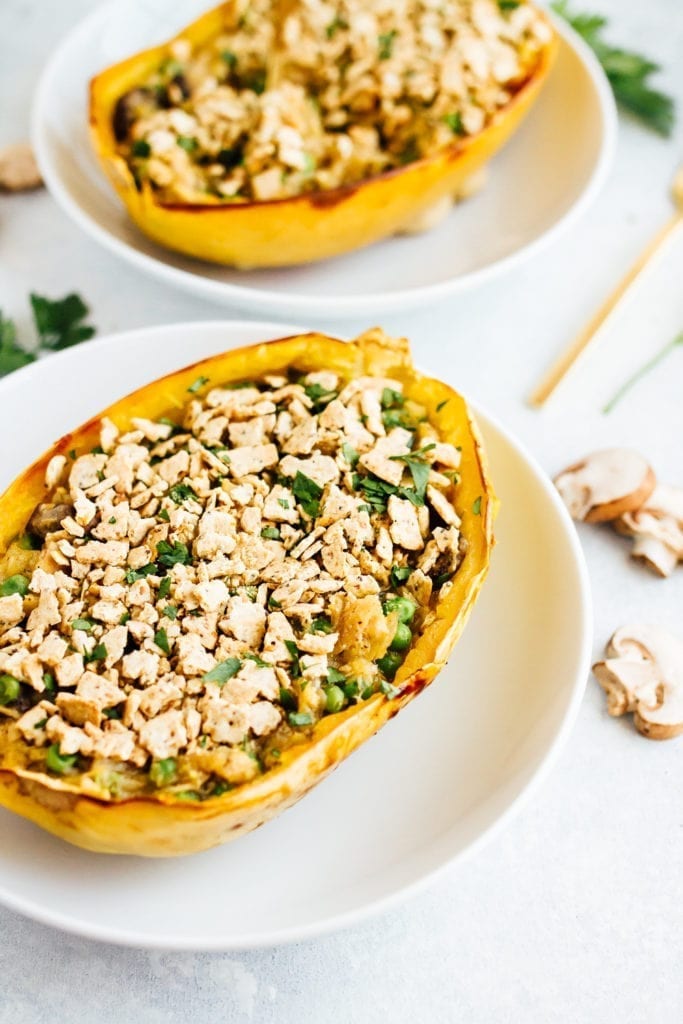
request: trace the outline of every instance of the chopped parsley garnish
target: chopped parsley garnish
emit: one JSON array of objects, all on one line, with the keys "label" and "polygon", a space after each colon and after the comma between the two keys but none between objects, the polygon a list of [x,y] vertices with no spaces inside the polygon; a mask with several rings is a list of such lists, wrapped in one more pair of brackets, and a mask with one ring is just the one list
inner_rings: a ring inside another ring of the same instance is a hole
[{"label": "chopped parsley garnish", "polygon": [[426,445],[422,448],[405,455],[398,455],[390,457],[392,461],[402,461],[407,465],[411,473],[416,491],[421,503],[424,503],[424,498],[431,468],[425,457],[426,453],[435,447],[434,443]]},{"label": "chopped parsley garnish", "polygon": [[173,621],[177,618],[178,613],[178,609],[174,606],[169,604],[170,605],[165,606],[162,613],[163,615]]},{"label": "chopped parsley garnish", "polygon": [[126,571],[125,576],[126,582],[131,585],[140,580],[145,578],[150,575],[157,573],[157,568],[155,564],[150,563],[138,569],[128,568]]},{"label": "chopped parsley garnish", "polygon": [[107,659],[108,652],[105,644],[100,642],[101,643],[96,644],[92,651],[84,653],[83,660],[85,664],[95,661],[101,661]]},{"label": "chopped parsley garnish", "polygon": [[188,548],[183,542],[175,542],[171,545],[167,541],[161,540],[157,546],[157,555],[159,563],[164,567],[169,568],[176,564],[188,565],[191,561],[191,556]]},{"label": "chopped parsley garnish", "polygon": [[28,579],[23,574],[16,574],[4,580],[0,586],[0,596],[9,596],[17,594],[24,596],[28,593],[29,585]]},{"label": "chopped parsley garnish", "polygon": [[143,158],[148,158],[151,154],[151,148],[149,143],[143,139],[136,139],[131,146],[131,152],[134,157]]},{"label": "chopped parsley garnish", "polygon": [[437,413],[441,411],[448,403],[450,399],[444,399],[444,400],[438,403],[436,407],[436,411]]},{"label": "chopped parsley garnish", "polygon": [[347,21],[340,15],[336,14],[332,20],[326,27],[325,31],[327,39],[332,39],[338,30],[343,29],[347,29],[349,26]]},{"label": "chopped parsley garnish", "polygon": [[296,696],[292,690],[280,686],[279,693],[279,702],[286,711],[295,711],[297,707],[297,701]]},{"label": "chopped parsley garnish", "polygon": [[352,468],[356,465],[359,459],[359,455],[355,448],[349,442],[344,442],[342,445],[342,454]]},{"label": "chopped parsley garnish", "polygon": [[168,495],[175,504],[180,505],[185,501],[189,499],[199,500],[197,495],[189,484],[181,483],[177,483],[169,489]]},{"label": "chopped parsley garnish", "polygon": [[203,387],[209,382],[210,378],[205,376],[199,376],[187,389],[187,393],[195,394]]},{"label": "chopped parsley garnish", "polygon": [[382,392],[381,397],[381,407],[386,410],[393,407],[403,407],[405,400],[402,393],[387,387],[385,387]]},{"label": "chopped parsley garnish", "polygon": [[4,317],[0,311],[0,377],[10,373],[34,361],[36,357],[34,353],[25,351],[16,341],[16,328],[13,321]]},{"label": "chopped parsley garnish", "polygon": [[165,522],[170,522],[170,516],[168,510],[163,507],[158,513],[157,517]]},{"label": "chopped parsley garnish", "polygon": [[285,640],[284,643],[292,659],[291,670],[293,679],[301,676],[300,653],[295,642],[290,640]]},{"label": "chopped parsley garnish", "polygon": [[391,58],[395,40],[398,34],[397,30],[393,29],[385,33],[381,33],[378,37],[378,56],[380,60],[386,60]]},{"label": "chopped parsley garnish", "polygon": [[182,149],[188,153],[194,152],[198,147],[198,142],[196,138],[189,136],[179,136],[177,139],[177,143]]},{"label": "chopped parsley garnish", "polygon": [[234,69],[238,62],[237,55],[233,51],[227,50],[223,50],[220,55],[222,60],[224,61],[230,70]]},{"label": "chopped parsley garnish", "polygon": [[472,511],[474,515],[480,515],[481,511],[482,500],[482,496],[479,496],[473,503],[472,507]]},{"label": "chopped parsley garnish", "polygon": [[259,667],[264,668],[268,668],[273,667],[258,655],[254,653],[249,653],[244,656],[244,660],[249,660],[255,663]]},{"label": "chopped parsley garnish", "polygon": [[445,114],[442,119],[445,124],[447,125],[454,135],[463,136],[465,132],[460,112]]},{"label": "chopped parsley garnish", "polygon": [[342,683],[346,682],[346,678],[344,674],[340,671],[332,666],[329,666],[327,673],[327,682],[331,684],[335,684]]},{"label": "chopped parsley garnish", "polygon": [[329,634],[334,630],[331,621],[327,616],[322,615],[313,619],[309,628],[309,632],[323,634]]},{"label": "chopped parsley garnish", "polygon": [[453,577],[454,572],[452,571],[439,574],[433,578],[433,583],[434,587],[438,589],[441,587]]},{"label": "chopped parsley garnish", "polygon": [[320,500],[323,493],[323,488],[307,476],[299,471],[297,472],[292,485],[293,493],[304,512],[312,518],[316,518],[319,513]]},{"label": "chopped parsley garnish", "polygon": [[168,596],[171,588],[171,577],[165,576],[161,581],[160,585],[157,592],[158,599],[162,599]]},{"label": "chopped parsley garnish", "polygon": [[163,627],[154,634],[154,643],[162,650],[164,654],[169,655],[170,653],[170,646],[166,630]]},{"label": "chopped parsley garnish", "polygon": [[362,491],[373,512],[380,513],[386,512],[388,498],[393,495],[408,500],[417,507],[424,506],[424,495],[415,488],[394,485],[382,480],[371,474],[364,476],[356,474],[353,486]]},{"label": "chopped parsley garnish", "polygon": [[279,505],[284,509],[288,510],[290,508],[290,504],[288,500],[282,498],[278,498],[277,500]]},{"label": "chopped parsley garnish", "polygon": [[397,589],[408,580],[413,570],[407,566],[399,566],[393,565],[390,571],[390,581],[393,588]]},{"label": "chopped parsley garnish", "polygon": [[280,540],[281,538],[280,532],[278,528],[274,526],[266,526],[261,531],[261,537],[265,539]]},{"label": "chopped parsley garnish", "polygon": [[214,682],[222,685],[238,673],[242,665],[240,658],[234,657],[230,657],[224,661],[219,663],[211,670],[204,674],[203,679],[204,682]]},{"label": "chopped parsley garnish", "polygon": [[46,692],[53,692],[56,688],[56,684],[54,676],[50,673],[45,672],[43,675],[42,680],[44,684]]},{"label": "chopped parsley garnish", "polygon": [[324,388],[320,383],[314,383],[304,386],[304,391],[308,398],[312,400],[314,406],[319,405],[325,405],[338,395],[337,391]]}]

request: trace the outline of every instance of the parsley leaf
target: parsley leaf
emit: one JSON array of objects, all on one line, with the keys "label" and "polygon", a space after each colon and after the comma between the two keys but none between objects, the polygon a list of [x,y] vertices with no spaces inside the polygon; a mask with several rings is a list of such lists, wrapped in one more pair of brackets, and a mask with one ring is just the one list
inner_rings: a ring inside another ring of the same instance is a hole
[{"label": "parsley leaf", "polygon": [[92,338],[95,333],[95,327],[81,323],[89,313],[89,309],[78,294],[71,293],[60,300],[52,300],[31,292],[30,299],[35,325],[39,336],[41,348],[52,350],[61,350]]},{"label": "parsley leaf", "polygon": [[359,459],[359,455],[355,448],[349,442],[344,442],[342,445],[342,454],[351,467],[354,467],[357,463]]},{"label": "parsley leaf", "polygon": [[[424,503],[424,498],[431,468],[425,457],[426,453],[435,447],[434,442],[405,455],[390,456],[391,461],[402,461],[409,467],[414,484],[416,493],[420,500],[421,505]],[[407,494],[401,496],[408,497],[414,504],[418,504]]]},{"label": "parsley leaf", "polygon": [[307,476],[299,471],[297,471],[292,487],[292,491],[304,511],[312,518],[316,518],[319,513],[320,499],[323,493],[323,488]]},{"label": "parsley leaf", "polygon": [[385,33],[381,33],[378,37],[378,56],[380,60],[386,60],[391,58],[395,40],[398,34],[397,30],[391,30]]},{"label": "parsley leaf", "polygon": [[204,674],[203,681],[208,682],[215,682],[222,685],[234,676],[241,668],[241,661],[236,657],[230,657],[224,661],[219,663],[211,670]]},{"label": "parsley leaf", "polygon": [[125,579],[128,584],[131,585],[141,579],[143,579],[147,576],[157,573],[157,567],[152,562],[136,570],[130,567],[126,570]]},{"label": "parsley leaf", "polygon": [[393,588],[396,589],[408,580],[412,572],[411,568],[407,566],[398,566],[394,565],[391,569],[390,574],[390,581]]},{"label": "parsley leaf", "polygon": [[169,568],[176,564],[188,564],[192,561],[188,547],[183,542],[174,542],[172,546],[167,541],[161,540],[157,546],[157,550],[158,562],[164,567]]},{"label": "parsley leaf", "polygon": [[170,653],[170,646],[166,630],[163,627],[154,634],[154,643],[162,650],[164,654],[169,655]]},{"label": "parsley leaf", "polygon": [[450,113],[443,116],[442,120],[450,129],[454,135],[462,136],[465,135],[465,129],[462,120],[462,116],[458,111],[453,113]]},{"label": "parsley leaf", "polygon": [[480,515],[481,511],[482,498],[480,495],[474,502],[472,506],[472,513],[475,515]]},{"label": "parsley leaf", "polygon": [[170,488],[167,495],[173,500],[175,504],[180,505],[186,500],[191,499],[198,500],[197,496],[193,489],[189,484],[181,483],[177,483]]},{"label": "parsley leaf", "polygon": [[16,343],[16,329],[13,321],[5,318],[0,311],[0,377],[10,373],[36,360],[35,354],[27,352]]},{"label": "parsley leaf", "polygon": [[292,659],[292,663],[291,670],[293,679],[301,676],[301,670],[299,658],[299,651],[295,642],[290,640],[285,640],[284,643]]},{"label": "parsley leaf", "polygon": [[675,120],[675,103],[671,97],[651,88],[649,84],[649,77],[659,70],[659,65],[638,53],[613,47],[603,39],[602,31],[608,23],[605,17],[584,13],[574,13],[569,10],[568,0],[554,0],[551,6],[554,11],[566,20],[594,51],[606,74],[618,104],[637,118],[647,127],[665,137],[671,136]]},{"label": "parsley leaf", "polygon": [[98,643],[93,647],[92,651],[84,654],[83,656],[83,660],[85,664],[89,663],[93,661],[98,661],[106,659],[108,652],[104,643]]},{"label": "parsley leaf", "polygon": [[188,393],[195,394],[205,385],[209,382],[210,378],[205,376],[200,376],[186,389]]}]

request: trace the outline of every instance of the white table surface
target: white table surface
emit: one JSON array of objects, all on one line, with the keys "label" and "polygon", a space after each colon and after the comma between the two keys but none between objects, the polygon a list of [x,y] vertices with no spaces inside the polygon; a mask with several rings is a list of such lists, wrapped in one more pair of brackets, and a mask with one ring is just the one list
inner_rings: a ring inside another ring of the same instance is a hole
[{"label": "white table surface", "polygon": [[[683,1019],[683,739],[657,745],[640,738],[627,720],[609,719],[601,690],[591,678],[575,730],[552,774],[533,800],[486,849],[398,909],[349,931],[296,946],[240,955],[152,953],[106,946],[59,933],[0,908],[0,1024],[107,1024],[187,1022],[409,1022],[572,1022],[665,1024]],[[666,192],[683,141],[683,110],[676,138],[666,142],[622,119],[616,164],[601,197],[578,225],[529,263],[473,293],[384,323],[385,328],[412,338],[421,364],[444,375],[493,411],[524,440],[551,474],[586,451],[613,443],[636,446],[649,455],[662,479],[683,484],[683,350],[679,350],[608,418],[598,410],[623,379],[683,327],[683,237],[644,281],[591,356],[543,412],[530,411],[523,399],[553,355],[566,343],[670,211]],[[146,279],[82,236],[45,193],[0,198],[0,308],[25,326],[29,289],[57,297],[76,289],[89,301],[100,333],[161,322],[226,317],[231,313]],[[0,145],[27,137],[31,94],[41,67],[62,33],[92,7],[92,0],[2,0],[0,7]],[[626,542],[601,529],[581,529],[594,591],[596,657],[613,629],[630,621],[655,621],[683,632],[683,568],[667,582],[628,562]],[[665,67],[660,83],[683,102],[683,7],[680,0],[576,0],[613,16],[611,36],[658,58]]]}]

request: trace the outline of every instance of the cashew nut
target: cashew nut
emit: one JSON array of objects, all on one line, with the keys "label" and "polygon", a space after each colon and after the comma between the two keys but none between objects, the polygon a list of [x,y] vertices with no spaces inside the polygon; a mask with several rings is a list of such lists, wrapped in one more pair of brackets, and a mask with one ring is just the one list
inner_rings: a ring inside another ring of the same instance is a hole
[{"label": "cashew nut", "polygon": [[42,185],[42,179],[31,148],[28,143],[20,143],[8,146],[0,150],[0,191],[23,191],[37,188]]}]

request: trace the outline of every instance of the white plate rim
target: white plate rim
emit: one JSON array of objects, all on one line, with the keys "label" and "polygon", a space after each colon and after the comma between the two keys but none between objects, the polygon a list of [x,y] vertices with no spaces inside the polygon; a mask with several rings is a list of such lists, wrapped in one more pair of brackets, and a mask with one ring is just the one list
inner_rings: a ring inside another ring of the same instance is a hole
[{"label": "white plate rim", "polygon": [[[551,480],[527,448],[493,415],[465,396],[476,418],[499,434],[505,442],[530,468],[557,515],[568,542],[577,575],[579,602],[577,614],[581,629],[576,676],[562,721],[546,751],[527,782],[505,810],[474,839],[453,856],[447,856],[439,865],[424,872],[421,876],[386,895],[349,910],[303,925],[253,934],[246,940],[232,935],[196,937],[190,940],[153,933],[141,933],[80,922],[63,913],[49,910],[31,900],[15,897],[0,880],[0,903],[12,910],[45,925],[101,942],[129,947],[173,951],[195,951],[236,952],[273,947],[305,941],[348,928],[398,906],[426,889],[445,873],[471,857],[503,830],[539,789],[555,764],[574,727],[587,683],[592,651],[593,629],[592,599],[588,570],[576,529]],[[200,330],[263,331],[263,340],[305,331],[302,327],[276,322],[241,320],[212,320],[156,325],[108,334],[93,343],[99,347],[114,348],[129,336],[154,335],[170,328],[191,334]],[[0,380],[0,395],[17,383],[28,382],[45,360],[41,359],[20,369]],[[48,356],[46,361],[76,359],[78,349],[68,349]]]},{"label": "white plate rim", "polygon": [[604,185],[614,159],[617,137],[617,109],[610,85],[596,56],[580,36],[562,19],[551,11],[546,11],[562,39],[579,57],[587,71],[596,93],[602,124],[602,143],[597,161],[583,191],[570,208],[556,220],[554,224],[517,250],[485,266],[441,282],[404,289],[400,292],[377,292],[370,294],[322,295],[313,296],[209,279],[198,273],[173,266],[117,238],[84,211],[69,193],[52,161],[43,125],[46,120],[44,110],[51,87],[51,80],[62,54],[76,36],[103,17],[117,0],[106,0],[65,35],[44,68],[35,93],[31,115],[31,138],[37,161],[46,186],[60,207],[81,230],[119,258],[167,284],[219,303],[250,308],[257,304],[263,312],[284,315],[326,315],[332,304],[336,317],[365,316],[384,309],[396,312],[425,305],[429,301],[441,299],[483,284],[534,256],[574,224],[590,206]]}]

